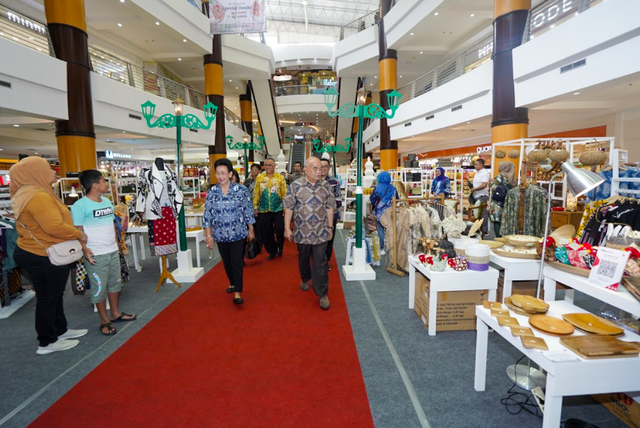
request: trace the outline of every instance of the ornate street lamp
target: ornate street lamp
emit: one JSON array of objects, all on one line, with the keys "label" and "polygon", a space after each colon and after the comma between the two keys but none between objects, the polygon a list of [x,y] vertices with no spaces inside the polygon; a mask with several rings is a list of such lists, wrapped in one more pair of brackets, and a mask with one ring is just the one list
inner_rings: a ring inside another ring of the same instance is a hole
[{"label": "ornate street lamp", "polygon": [[247,180],[249,175],[248,154],[248,150],[263,150],[265,143],[265,137],[261,136],[257,136],[258,144],[249,141],[249,136],[245,134],[242,142],[234,142],[233,138],[230,134],[225,139],[230,150],[244,150],[245,170],[245,180]]},{"label": "ornate street lamp", "polygon": [[[174,114],[164,114],[158,118],[155,122],[151,122],[154,116],[156,105],[149,101],[141,105],[143,115],[147,123],[147,126],[151,128],[163,128],[167,129],[176,127],[176,142],[177,146],[176,159],[179,189],[182,190],[181,163],[181,128],[184,127],[190,129],[200,129],[209,130],[216,116],[218,108],[213,103],[209,102],[203,106],[205,121],[208,123],[203,123],[199,118],[192,114],[183,115],[184,101],[179,97],[172,103],[174,106]],[[180,251],[187,251],[186,230],[184,211],[184,207],[180,210],[178,219],[179,225]]]},{"label": "ornate street lamp", "polygon": [[386,95],[390,111],[385,111],[382,106],[374,103],[365,106],[367,92],[362,86],[358,91],[356,104],[350,103],[340,106],[336,111],[332,111],[338,102],[339,94],[333,87],[325,92],[324,101],[330,117],[351,118],[358,118],[357,148],[356,197],[356,235],[353,270],[354,275],[349,275],[346,265],[343,269],[347,280],[364,279],[375,279],[375,274],[372,269],[369,274],[358,275],[354,272],[364,273],[366,269],[366,252],[363,248],[362,225],[363,214],[362,199],[363,192],[362,185],[362,167],[363,145],[362,138],[364,118],[377,119],[385,118],[392,119],[400,104],[402,94],[395,90]]}]

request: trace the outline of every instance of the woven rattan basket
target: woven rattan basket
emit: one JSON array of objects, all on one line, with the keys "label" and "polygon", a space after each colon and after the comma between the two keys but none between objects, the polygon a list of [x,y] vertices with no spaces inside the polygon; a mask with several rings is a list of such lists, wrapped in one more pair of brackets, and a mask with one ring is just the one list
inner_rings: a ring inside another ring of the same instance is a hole
[{"label": "woven rattan basket", "polygon": [[570,155],[568,151],[564,149],[559,149],[561,150],[554,150],[549,153],[549,158],[552,162],[561,163],[565,161],[569,158]]},{"label": "woven rattan basket", "polygon": [[514,149],[515,150],[510,150],[508,154],[509,158],[514,159],[518,159],[520,156],[520,150]]},{"label": "woven rattan basket", "polygon": [[503,150],[497,150],[495,154],[495,158],[500,159],[502,159],[506,157],[506,152]]}]

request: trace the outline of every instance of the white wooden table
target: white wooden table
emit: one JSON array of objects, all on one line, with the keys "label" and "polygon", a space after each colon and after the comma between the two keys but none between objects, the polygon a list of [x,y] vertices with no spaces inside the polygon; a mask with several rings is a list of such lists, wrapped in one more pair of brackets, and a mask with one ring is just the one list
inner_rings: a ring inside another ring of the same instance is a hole
[{"label": "white wooden table", "polygon": [[131,240],[131,244],[134,260],[134,265],[137,272],[142,272],[142,267],[139,262],[138,257],[137,251],[136,236],[137,235],[139,239],[141,255],[141,260],[146,260],[144,238],[143,234],[148,232],[148,226],[138,226],[136,227],[129,227],[126,232],[126,233],[130,235]]},{"label": "white wooden table", "polygon": [[186,234],[187,239],[191,238],[195,238],[196,250],[196,256],[197,260],[196,261],[197,267],[201,267],[200,247],[200,243],[204,241],[205,237],[204,230],[200,229],[199,230],[187,231]]},{"label": "white wooden table", "polygon": [[603,302],[612,305],[637,317],[640,317],[640,301],[634,297],[620,284],[617,292],[598,285],[591,283],[588,278],[565,272],[550,266],[545,266],[543,271],[544,277],[544,297],[545,301],[555,301],[555,296],[556,283],[557,281],[573,289],[567,290],[565,296],[566,301],[573,303],[575,289]]},{"label": "white wooden table", "polygon": [[496,269],[490,267],[488,271],[477,271],[467,270],[458,272],[458,271],[449,270],[442,272],[436,272],[428,270],[419,262],[418,255],[409,255],[409,309],[414,309],[416,271],[430,279],[429,294],[428,334],[432,336],[436,335],[437,295],[438,292],[483,290],[488,290],[488,299],[494,301],[496,297],[497,285],[499,273]]},{"label": "white wooden table", "polygon": [[[561,420],[562,402],[564,396],[570,396],[637,391],[640,384],[640,357],[600,359],[582,359],[559,343],[560,338],[535,331],[535,336],[544,339],[550,351],[543,351],[523,348],[521,338],[513,336],[508,326],[500,326],[495,318],[490,315],[490,311],[482,306],[476,306],[477,321],[477,333],[474,389],[478,391],[485,391],[488,342],[488,333],[490,328],[546,371],[545,408],[542,428],[559,428]],[[565,313],[587,312],[566,301],[552,301],[547,315],[559,318]],[[566,351],[577,360],[556,362],[549,353],[555,351]],[[528,317],[516,314],[511,310],[511,316],[516,318],[521,326],[529,326]],[[626,341],[640,341],[640,336],[626,331],[620,339]],[[585,334],[576,330],[575,336]]]},{"label": "white wooden table", "polygon": [[492,250],[490,257],[490,262],[504,269],[504,278],[502,299],[511,296],[512,292],[513,281],[534,280],[538,279],[540,267],[540,260],[514,258],[501,256],[496,254]]}]

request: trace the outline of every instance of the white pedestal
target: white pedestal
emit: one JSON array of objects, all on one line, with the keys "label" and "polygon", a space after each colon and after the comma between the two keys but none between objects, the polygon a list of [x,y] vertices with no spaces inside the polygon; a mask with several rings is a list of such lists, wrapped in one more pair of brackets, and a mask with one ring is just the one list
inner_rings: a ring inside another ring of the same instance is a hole
[{"label": "white pedestal", "polygon": [[353,265],[343,265],[342,269],[346,280],[348,281],[369,280],[375,280],[376,276],[375,271],[366,263],[366,248],[357,248],[353,247]]},{"label": "white pedestal", "polygon": [[4,319],[9,317],[30,300],[35,296],[35,292],[31,290],[26,290],[12,301],[11,301],[10,305],[4,307],[0,307],[0,319]]},{"label": "white pedestal", "polygon": [[[174,279],[179,283],[194,283],[204,275],[204,269],[200,267],[198,268],[194,268],[192,259],[191,250],[187,250],[185,251],[181,251],[177,253],[178,268],[172,272]],[[167,283],[172,282],[167,279]]]}]

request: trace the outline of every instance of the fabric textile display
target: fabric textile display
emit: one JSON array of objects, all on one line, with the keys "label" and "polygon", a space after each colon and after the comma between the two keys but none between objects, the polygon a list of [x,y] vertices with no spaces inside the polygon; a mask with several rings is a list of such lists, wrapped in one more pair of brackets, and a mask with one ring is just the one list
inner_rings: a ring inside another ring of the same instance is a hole
[{"label": "fabric textile display", "polygon": [[524,224],[522,232],[519,229],[519,221],[521,190],[517,187],[509,190],[506,197],[502,214],[501,231],[502,236],[523,234],[524,235],[542,237],[544,233],[546,217],[547,203],[547,191],[535,185],[531,184],[525,189],[524,213]]},{"label": "fabric textile display", "polygon": [[[589,201],[598,201],[606,199],[611,196],[611,186],[613,175],[613,170],[599,171],[597,175],[606,181],[586,195]],[[632,197],[636,194],[630,193],[625,193],[625,190],[640,190],[640,183],[633,183],[622,181],[619,184],[619,196]],[[619,175],[620,178],[640,178],[640,167],[626,167],[626,169],[620,168]]]},{"label": "fabric textile display", "polygon": [[151,168],[145,168],[141,170],[137,180],[137,188],[136,211],[144,213],[147,220],[156,220],[160,219],[164,216],[161,201],[165,192],[168,197],[170,207],[175,219],[183,206],[183,195],[177,185],[176,177],[173,171],[167,167],[163,170],[159,170],[155,164],[152,164]]},{"label": "fabric textile display", "polygon": [[173,212],[172,207],[161,207],[161,212],[162,218],[148,221],[148,231],[150,247],[152,255],[161,256],[173,254],[178,252],[176,226],[176,219]]},{"label": "fabric textile display", "polygon": [[581,223],[578,231],[577,236],[581,244],[589,244],[593,246],[600,246],[606,243],[607,234],[610,228],[615,227],[621,228],[628,225],[632,230],[640,230],[640,201],[636,199],[620,197],[613,197],[608,199],[591,203],[586,206]]},{"label": "fabric textile display", "polygon": [[[363,240],[366,250],[366,263],[374,266],[380,266],[381,254],[379,237],[375,234],[370,234],[365,236]],[[347,248],[345,264],[349,265],[353,264],[353,250],[355,247],[355,236],[351,233],[346,239],[346,246]]]}]

